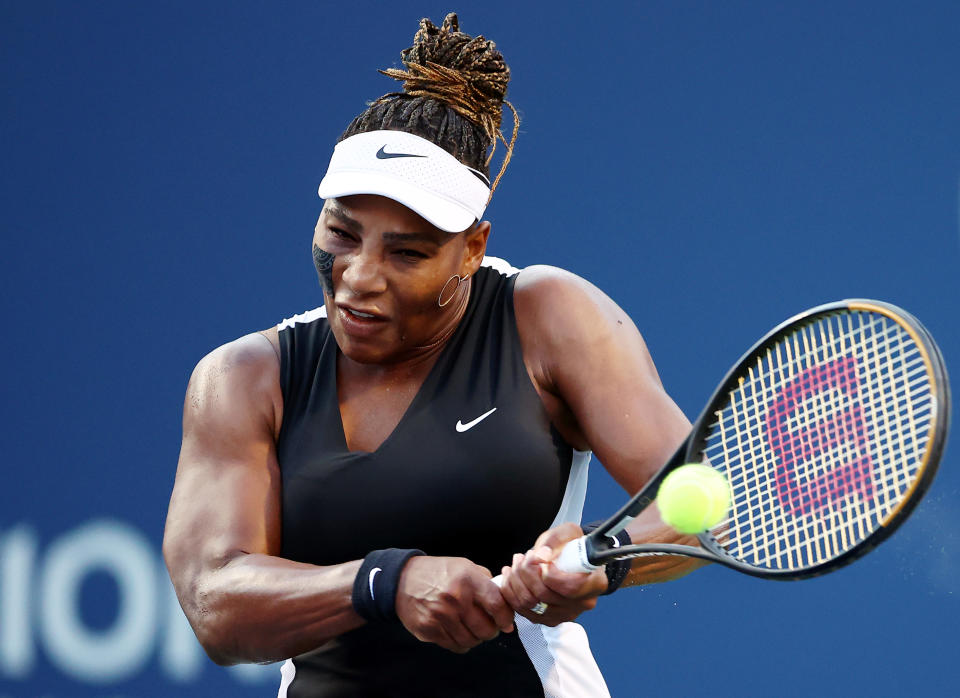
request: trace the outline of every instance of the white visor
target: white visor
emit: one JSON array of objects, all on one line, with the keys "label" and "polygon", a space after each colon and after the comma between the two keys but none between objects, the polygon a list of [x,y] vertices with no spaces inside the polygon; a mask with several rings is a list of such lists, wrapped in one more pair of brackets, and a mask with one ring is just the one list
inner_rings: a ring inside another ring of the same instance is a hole
[{"label": "white visor", "polygon": [[461,232],[482,217],[491,192],[482,174],[468,167],[440,147],[421,137],[401,131],[379,130],[353,135],[336,145],[326,173],[319,186],[318,193],[324,199],[359,194],[375,194],[390,198],[408,207],[437,227],[448,232]]}]

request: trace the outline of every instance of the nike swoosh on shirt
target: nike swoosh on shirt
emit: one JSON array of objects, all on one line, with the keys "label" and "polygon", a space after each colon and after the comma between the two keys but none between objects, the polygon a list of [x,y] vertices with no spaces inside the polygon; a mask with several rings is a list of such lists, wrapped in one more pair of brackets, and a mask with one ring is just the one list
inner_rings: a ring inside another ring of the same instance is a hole
[{"label": "nike swoosh on shirt", "polygon": [[369,582],[369,588],[371,599],[375,599],[374,590],[374,579],[377,574],[383,570],[379,567],[375,567],[370,571],[368,580]]},{"label": "nike swoosh on shirt", "polygon": [[407,157],[429,157],[425,155],[412,154],[400,153],[389,153],[385,152],[385,144],[376,154],[376,159],[385,159]]},{"label": "nike swoosh on shirt", "polygon": [[456,431],[460,433],[467,431],[493,413],[497,408],[495,407],[468,423],[464,424],[459,420],[456,425]]}]

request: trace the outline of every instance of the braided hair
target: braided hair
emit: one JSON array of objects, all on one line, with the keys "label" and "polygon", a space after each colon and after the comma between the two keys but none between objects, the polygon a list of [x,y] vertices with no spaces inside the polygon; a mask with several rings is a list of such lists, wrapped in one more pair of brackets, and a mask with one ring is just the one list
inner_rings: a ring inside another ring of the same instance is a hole
[{"label": "braided hair", "polygon": [[[491,195],[511,158],[519,124],[517,112],[505,98],[510,71],[496,45],[482,36],[472,37],[459,31],[457,14],[449,13],[439,28],[426,18],[422,19],[412,46],[401,52],[401,61],[407,70],[389,69],[380,72],[403,83],[403,91],[389,93],[372,102],[366,110],[355,118],[340,137],[340,141],[357,134],[377,130],[400,130],[419,136],[441,147],[466,165],[489,177],[489,166],[499,139],[507,149],[501,169],[491,187]],[[504,103],[514,114],[514,134],[508,144],[500,128]]]}]

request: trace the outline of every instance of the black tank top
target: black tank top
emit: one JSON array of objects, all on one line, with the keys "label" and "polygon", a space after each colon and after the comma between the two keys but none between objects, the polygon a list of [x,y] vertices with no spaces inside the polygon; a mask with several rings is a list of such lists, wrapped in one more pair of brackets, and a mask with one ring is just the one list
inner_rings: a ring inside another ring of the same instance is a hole
[{"label": "black tank top", "polygon": [[[570,487],[571,464],[576,453],[555,431],[524,366],[513,306],[515,269],[492,257],[474,276],[467,311],[394,431],[375,452],[350,452],[346,445],[337,397],[336,372],[338,348],[322,308],[281,323],[279,331],[284,419],[276,448],[282,477],[282,557],[307,563],[329,565],[363,558],[369,551],[384,548],[419,548],[429,555],[465,557],[497,573],[514,553],[529,549],[537,535],[556,522],[570,495],[581,500],[566,504],[578,516],[584,493]],[[545,695],[541,678],[515,632],[459,655],[419,641],[399,625],[365,625],[291,661],[296,675],[286,688],[286,696],[368,696]]]}]

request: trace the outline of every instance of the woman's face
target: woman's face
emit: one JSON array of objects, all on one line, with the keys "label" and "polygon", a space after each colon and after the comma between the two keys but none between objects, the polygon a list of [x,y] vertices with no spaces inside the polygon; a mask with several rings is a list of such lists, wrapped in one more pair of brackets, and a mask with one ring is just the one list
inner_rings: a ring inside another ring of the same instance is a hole
[{"label": "woman's face", "polygon": [[313,252],[325,298],[328,320],[341,351],[348,357],[361,363],[387,364],[414,358],[457,323],[466,297],[466,285],[454,294],[455,278],[444,292],[444,302],[453,295],[453,301],[441,309],[438,304],[440,293],[451,276],[472,274],[481,264],[490,224],[482,223],[464,233],[451,234],[437,228],[405,206],[385,197],[373,195],[352,195],[326,201],[317,224],[313,241]]}]

